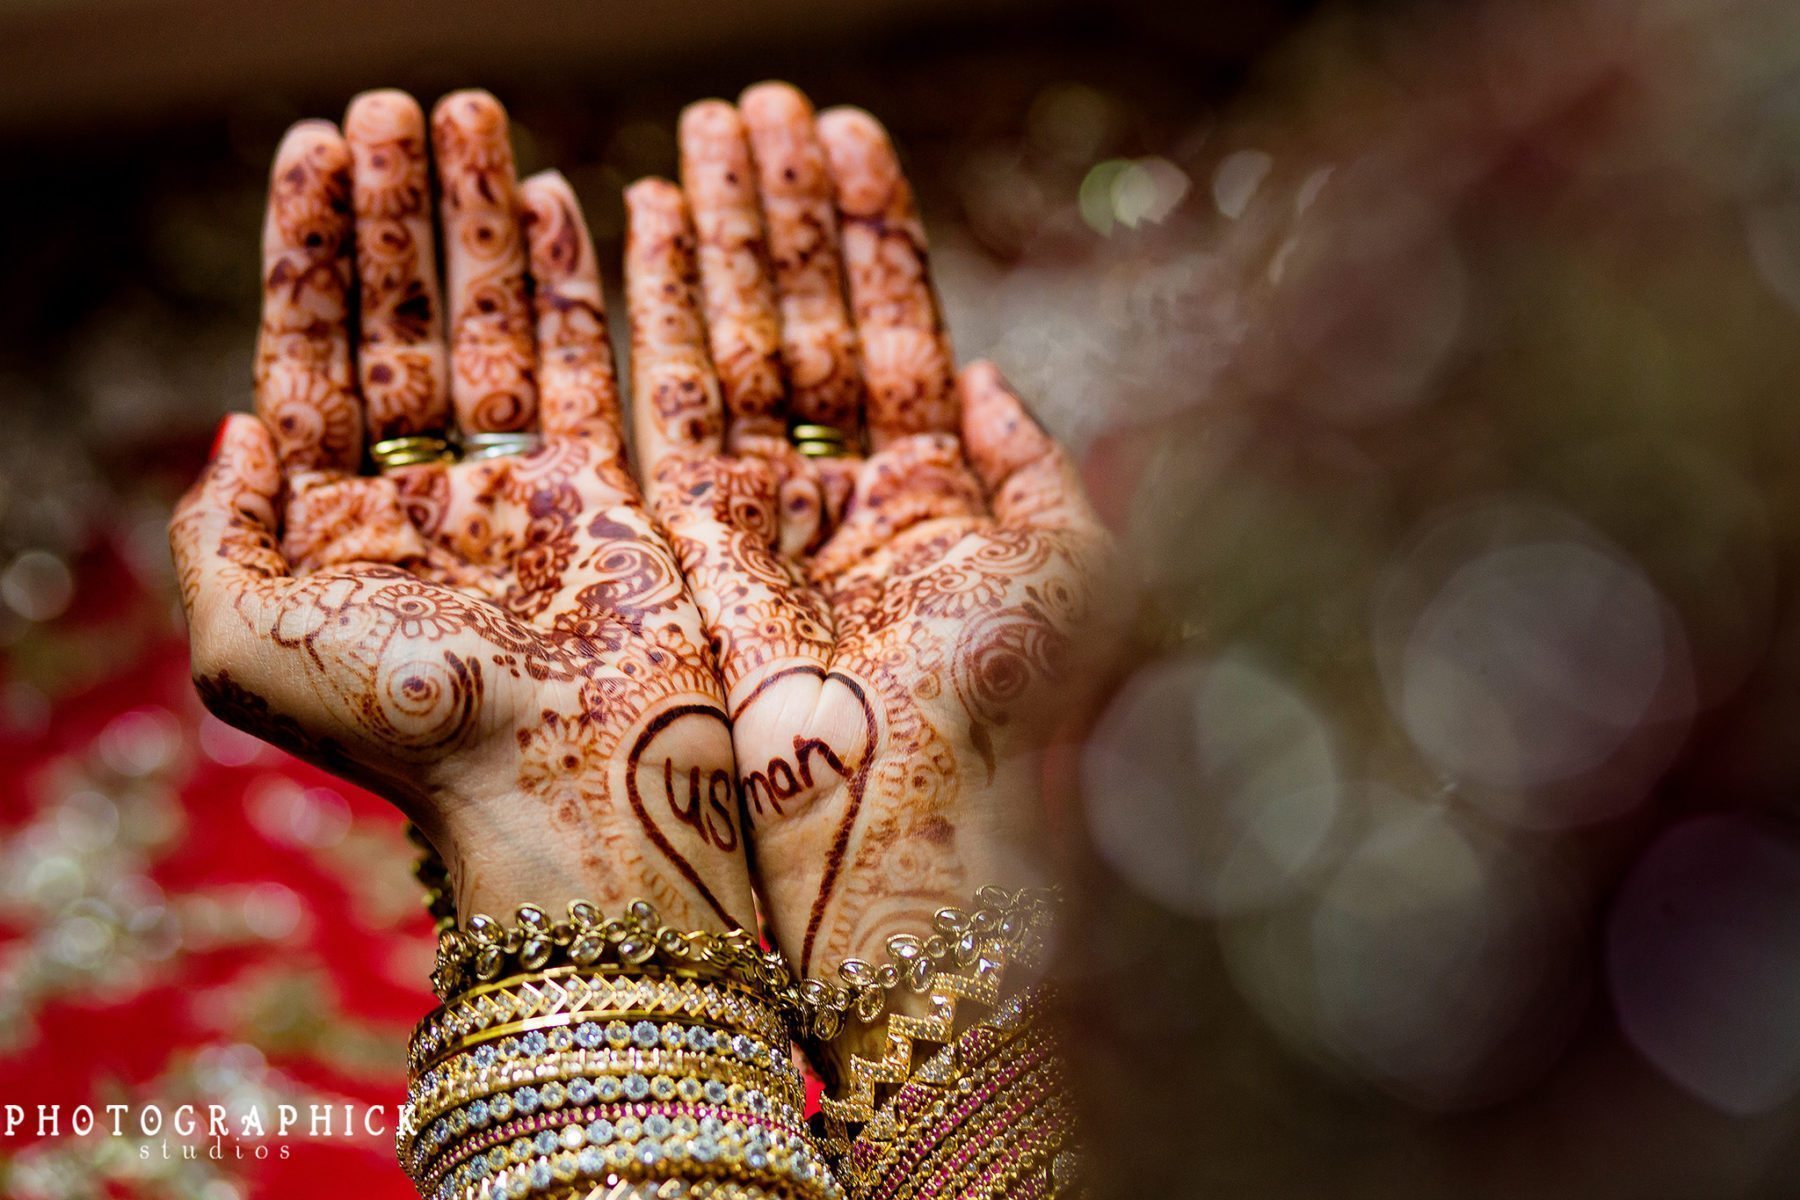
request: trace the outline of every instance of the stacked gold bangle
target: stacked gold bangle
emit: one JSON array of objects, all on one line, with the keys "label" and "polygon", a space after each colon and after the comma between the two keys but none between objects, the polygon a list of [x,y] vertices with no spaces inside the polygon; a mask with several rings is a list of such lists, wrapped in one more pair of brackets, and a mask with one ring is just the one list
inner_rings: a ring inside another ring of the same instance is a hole
[{"label": "stacked gold bangle", "polygon": [[[510,925],[482,915],[442,927],[433,984],[444,1002],[416,1026],[409,1051],[409,1094],[399,1122],[398,1155],[422,1195],[430,1200],[497,1200],[514,1197],[688,1200],[988,1198],[1060,1196],[1071,1188],[1073,1110],[1038,993],[1003,986],[1011,968],[1039,961],[1055,896],[1045,891],[982,889],[972,910],[940,909],[930,934],[890,937],[887,962],[845,961],[832,980],[795,981],[781,959],[746,932],[675,931],[641,900],[613,919],[578,901],[559,920],[528,904]],[[824,1140],[814,1141],[804,1118],[804,1084],[791,1059],[794,1035],[822,1045],[852,1022],[881,1030],[881,1058],[852,1057],[839,1092],[823,1099]],[[908,991],[926,998],[924,1017],[888,1012],[891,998]]]},{"label": "stacked gold bangle", "polygon": [[1044,993],[1028,991],[1006,1002],[921,1063],[865,1129],[842,1151],[840,1174],[857,1200],[908,1200],[923,1195],[960,1200],[1035,1199],[1070,1195],[1080,1188],[1079,1160],[1074,1148],[1075,1113],[1055,1039],[1043,1017]]},{"label": "stacked gold bangle", "polygon": [[591,1187],[580,1187],[552,1194],[551,1200],[788,1200],[785,1192],[766,1190],[760,1187],[715,1180],[688,1181],[671,1180],[660,1183],[623,1181]]},{"label": "stacked gold bangle", "polygon": [[704,1021],[770,1042],[787,1038],[787,1028],[776,1009],[756,994],[731,981],[688,974],[650,974],[608,969],[559,968],[518,976],[474,989],[447,1002],[418,1024],[411,1041],[409,1066],[421,1073],[445,1057],[509,1037],[540,1033],[567,1026],[599,1024],[606,1031],[662,1022]]},{"label": "stacked gold bangle", "polygon": [[[441,1063],[417,1085],[402,1124],[401,1159],[424,1196],[528,1195],[558,1186],[604,1179],[722,1178],[819,1198],[841,1195],[805,1133],[801,1082],[783,1051],[699,1024],[677,1026],[670,1022],[638,1040],[658,1042],[657,1048],[616,1051],[580,1048],[571,1041],[530,1035]],[[685,1048],[666,1049],[675,1040]]]},{"label": "stacked gold bangle", "polygon": [[843,1192],[805,1129],[803,1082],[793,1064],[789,1029],[797,1023],[796,989],[748,934],[673,931],[642,901],[610,921],[591,905],[576,901],[561,921],[528,904],[510,926],[478,914],[462,929],[443,929],[434,984],[445,1002],[418,1024],[410,1044],[410,1090],[399,1121],[398,1156],[422,1196],[435,1200],[631,1194],[644,1183],[653,1195],[842,1200]]},{"label": "stacked gold bangle", "polygon": [[784,960],[774,951],[764,951],[749,931],[682,931],[663,923],[653,905],[641,900],[630,903],[621,917],[607,919],[594,904],[578,900],[568,904],[565,919],[555,919],[537,905],[521,905],[511,926],[484,914],[472,915],[465,928],[442,927],[431,984],[440,999],[448,999],[476,985],[519,972],[535,972],[561,963],[585,968],[610,963],[626,968],[684,970],[727,976],[789,1008],[798,1000]]},{"label": "stacked gold bangle", "polygon": [[[853,1055],[836,1092],[823,1099],[824,1148],[851,1194],[861,1200],[1038,1198],[1071,1195],[1079,1190],[1073,1111],[1059,1054],[1043,1014],[1048,1005],[1043,990],[1020,987],[1013,969],[1040,964],[1056,897],[1047,891],[982,889],[974,911],[940,910],[930,938],[889,938],[893,962],[881,968],[854,965],[849,972],[867,987],[850,995],[845,1017],[882,1030],[880,1058]],[[886,995],[881,988],[890,967],[901,969],[903,986],[926,998],[925,1015],[885,1014]]]}]

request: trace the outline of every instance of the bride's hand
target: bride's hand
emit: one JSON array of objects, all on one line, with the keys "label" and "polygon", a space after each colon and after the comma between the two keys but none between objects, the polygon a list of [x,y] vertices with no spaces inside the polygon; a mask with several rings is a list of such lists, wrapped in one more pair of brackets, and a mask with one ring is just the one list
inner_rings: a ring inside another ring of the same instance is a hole
[{"label": "bride's hand", "polygon": [[[965,904],[981,885],[1017,886],[1042,879],[1041,753],[1054,727],[1081,701],[1069,660],[1104,640],[1092,635],[1098,588],[1112,573],[1109,541],[1067,456],[1031,418],[991,364],[978,363],[953,376],[951,352],[932,293],[920,218],[885,131],[860,110],[813,113],[804,96],[782,84],[750,89],[736,107],[715,100],[689,108],[681,123],[682,186],[647,180],[628,191],[627,290],[632,330],[634,424],[654,510],[668,530],[720,659],[759,877],[781,947],[803,972],[825,975],[846,956],[884,961],[883,941],[896,932],[929,933],[938,907]],[[790,425],[833,426],[847,437],[847,457],[807,458],[788,441]]]},{"label": "bride's hand", "polygon": [[[553,907],[579,895],[609,907],[643,895],[674,924],[720,928],[754,920],[722,698],[696,608],[626,466],[596,261],[574,195],[553,173],[516,184],[504,110],[485,92],[457,92],[437,105],[430,128],[439,178],[446,287],[437,280],[425,118],[410,96],[380,91],[356,99],[340,132],[326,121],[297,124],[282,143],[273,169],[264,245],[264,310],[256,363],[256,414],[228,417],[206,472],[177,510],[171,527],[200,693],[220,717],[390,797],[448,860],[460,910],[505,914],[525,900]],[[527,454],[363,474],[364,446],[399,437],[443,434],[453,419],[463,434],[542,431],[543,447]]]}]

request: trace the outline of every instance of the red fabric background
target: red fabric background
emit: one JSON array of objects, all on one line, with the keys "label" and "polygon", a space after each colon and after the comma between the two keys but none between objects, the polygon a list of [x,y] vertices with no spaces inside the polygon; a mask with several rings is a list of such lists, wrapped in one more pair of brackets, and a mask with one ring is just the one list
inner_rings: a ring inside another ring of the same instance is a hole
[{"label": "red fabric background", "polygon": [[[69,1134],[70,1109],[124,1098],[164,1104],[233,1101],[174,1083],[197,1059],[233,1046],[253,1078],[297,1092],[307,1101],[387,1106],[386,1126],[403,1094],[405,1033],[433,1002],[426,985],[431,927],[419,903],[395,900],[396,887],[410,887],[410,849],[399,817],[383,802],[269,748],[256,749],[215,725],[196,702],[188,677],[185,645],[177,633],[138,635],[144,608],[161,604],[135,585],[124,565],[102,552],[84,564],[80,601],[59,632],[80,640],[116,639],[121,647],[105,676],[54,701],[37,728],[0,733],[0,837],[14,840],[68,799],[70,775],[80,776],[127,815],[141,802],[176,805],[183,821],[177,833],[134,860],[171,910],[195,904],[229,913],[242,896],[274,898],[275,936],[220,937],[187,920],[170,957],[143,964],[141,982],[120,995],[94,996],[114,972],[107,965],[28,1004],[10,1047],[0,1047],[0,1104],[63,1105],[61,1138],[37,1138],[33,1120],[0,1145],[0,1165],[11,1165],[10,1196],[40,1195],[22,1165],[54,1159],[74,1195],[188,1195],[176,1184],[120,1178],[103,1164],[120,1146]],[[226,1162],[220,1172],[242,1196],[283,1200],[337,1193],[375,1198],[413,1195],[394,1161],[390,1131],[386,1137],[267,1138],[268,1158]],[[44,910],[0,913],[0,983],[19,979],[34,945],[41,947],[68,906],[45,905]],[[293,845],[276,819],[257,819],[257,797],[272,791],[320,800],[334,845],[314,848]],[[108,762],[109,746],[141,727],[157,732],[163,752],[154,771],[132,777]],[[128,1124],[125,1146],[160,1153],[160,1139],[138,1137]],[[256,1017],[257,995],[281,1017]],[[283,1001],[295,975],[309,990]],[[207,751],[208,741],[227,746],[226,763]],[[109,956],[121,965],[138,957],[127,951]]]}]

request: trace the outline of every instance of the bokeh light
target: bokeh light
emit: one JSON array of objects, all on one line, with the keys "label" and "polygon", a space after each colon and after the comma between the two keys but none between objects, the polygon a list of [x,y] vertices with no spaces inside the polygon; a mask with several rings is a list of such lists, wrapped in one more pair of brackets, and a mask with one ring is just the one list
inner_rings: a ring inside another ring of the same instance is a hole
[{"label": "bokeh light", "polygon": [[1667,830],[1636,864],[1608,921],[1607,976],[1626,1033],[1635,1047],[1672,1079],[1708,1103],[1735,1115],[1767,1112],[1800,1097],[1800,1030],[1791,1016],[1800,1005],[1800,843],[1776,829],[1739,817],[1715,816],[1691,820]]},{"label": "bokeh light", "polygon": [[1338,811],[1338,775],[1329,728],[1300,694],[1247,656],[1228,654],[1216,661],[1175,660],[1147,666],[1122,688],[1085,747],[1083,767],[1090,835],[1099,852],[1122,877],[1166,905],[1194,916],[1224,915],[1269,906],[1299,890],[1328,848]]}]

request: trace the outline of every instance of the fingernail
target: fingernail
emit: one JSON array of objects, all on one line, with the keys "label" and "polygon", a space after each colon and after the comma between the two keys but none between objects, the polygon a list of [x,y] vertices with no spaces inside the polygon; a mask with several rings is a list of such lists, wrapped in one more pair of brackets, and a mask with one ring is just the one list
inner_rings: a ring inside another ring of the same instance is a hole
[{"label": "fingernail", "polygon": [[228,414],[219,424],[210,448],[207,461],[210,462],[217,458],[224,443],[231,422],[231,418]]}]

